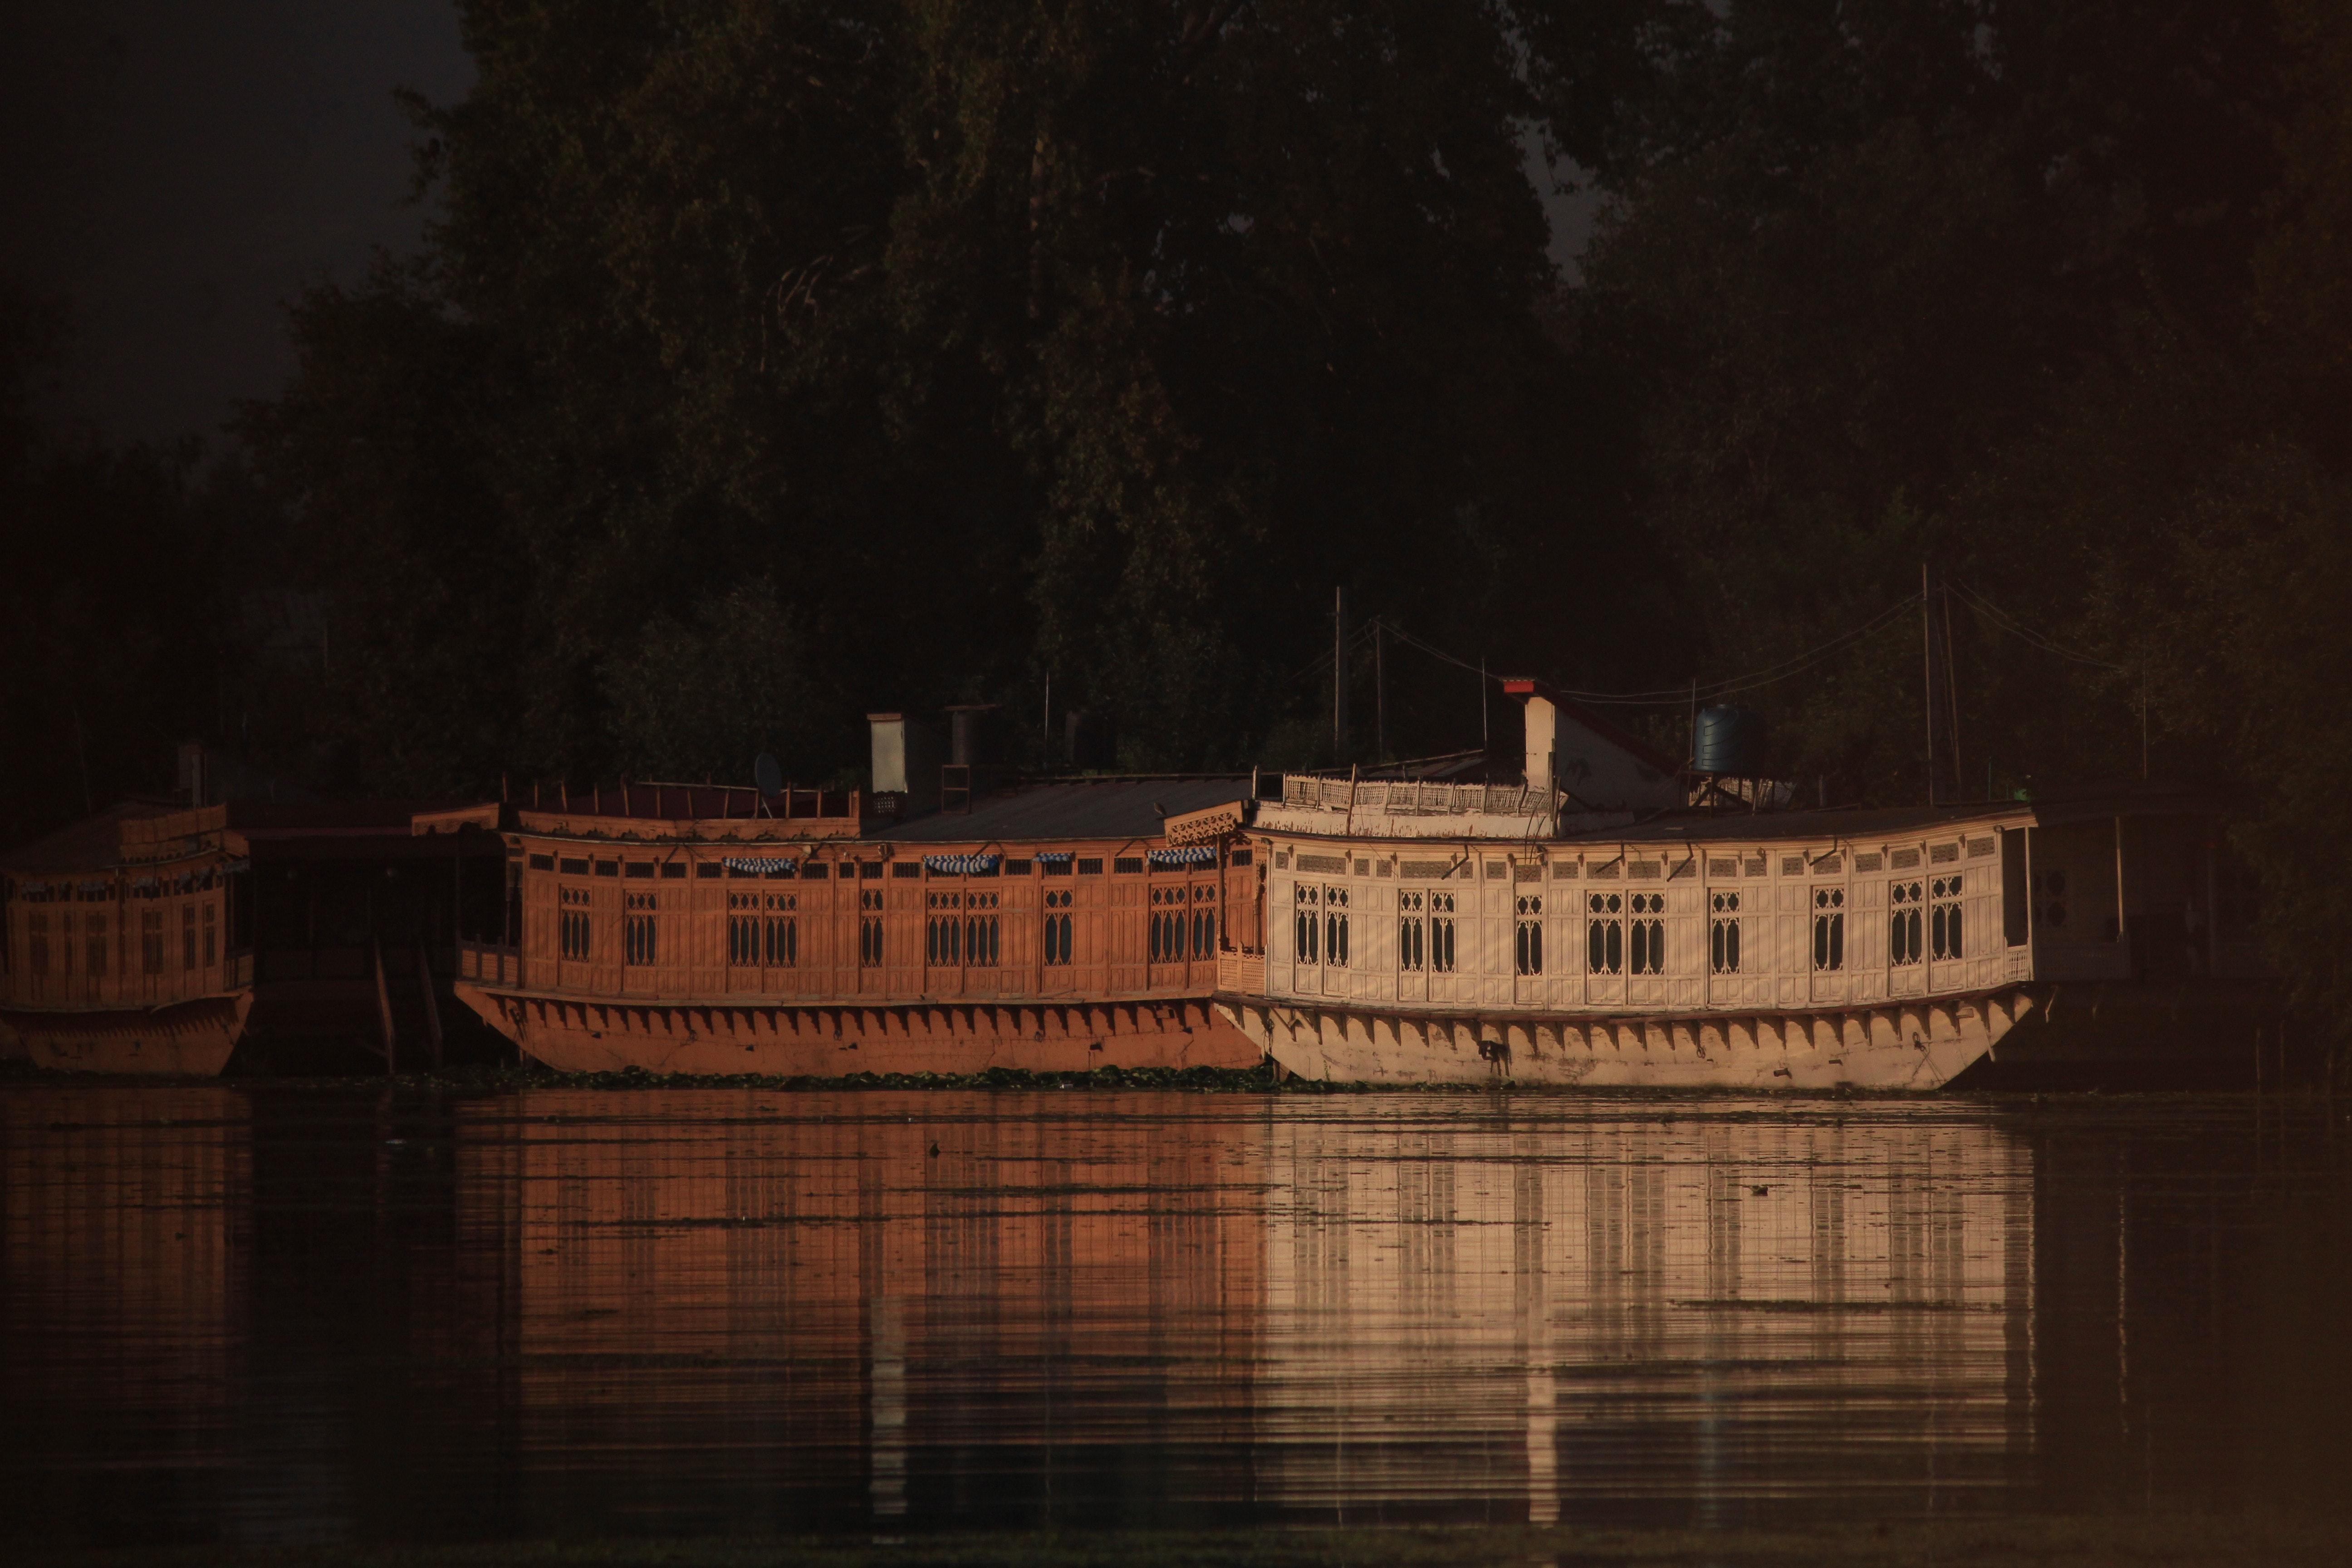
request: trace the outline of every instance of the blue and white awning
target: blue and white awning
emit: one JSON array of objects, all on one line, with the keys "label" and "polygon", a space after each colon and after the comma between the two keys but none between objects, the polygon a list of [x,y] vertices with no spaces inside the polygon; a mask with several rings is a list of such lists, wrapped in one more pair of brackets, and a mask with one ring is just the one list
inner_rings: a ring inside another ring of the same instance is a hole
[{"label": "blue and white awning", "polygon": [[940,875],[983,875],[996,873],[1002,858],[994,854],[968,854],[964,855],[925,855],[922,862],[926,870]]},{"label": "blue and white awning", "polygon": [[724,868],[755,876],[791,876],[796,874],[798,862],[789,858],[768,857],[729,857],[722,859]]},{"label": "blue and white awning", "polygon": [[1149,851],[1149,862],[1155,867],[1177,867],[1214,864],[1217,857],[1214,845],[1196,845],[1157,848]]}]

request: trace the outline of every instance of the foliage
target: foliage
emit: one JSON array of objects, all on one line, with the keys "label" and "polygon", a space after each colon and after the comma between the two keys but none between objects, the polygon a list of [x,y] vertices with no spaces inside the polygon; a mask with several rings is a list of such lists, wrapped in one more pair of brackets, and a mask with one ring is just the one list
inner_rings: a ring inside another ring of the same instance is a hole
[{"label": "foliage", "polygon": [[700,605],[690,626],[659,613],[640,631],[635,646],[615,659],[605,675],[618,760],[638,779],[691,781],[711,775],[739,776],[760,752],[804,757],[811,753],[817,698],[807,667],[809,651],[793,614],[779,606],[772,584],[762,578]]}]

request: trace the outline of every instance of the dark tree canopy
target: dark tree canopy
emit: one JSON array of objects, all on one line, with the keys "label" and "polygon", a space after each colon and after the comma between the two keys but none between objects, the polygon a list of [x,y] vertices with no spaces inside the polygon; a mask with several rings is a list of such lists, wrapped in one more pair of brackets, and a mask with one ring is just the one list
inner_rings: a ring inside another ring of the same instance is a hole
[{"label": "dark tree canopy", "polygon": [[[1977,793],[2158,773],[2240,789],[2273,908],[2352,913],[2310,853],[2343,759],[2347,458],[2352,388],[2352,14],[2334,0],[466,0],[478,84],[460,103],[415,104],[427,243],[294,309],[299,374],[242,428],[258,492],[168,453],[110,453],[41,433],[21,396],[0,407],[0,476],[19,514],[64,529],[12,584],[13,724],[43,738],[16,821],[54,820],[79,786],[61,767],[74,712],[110,711],[103,749],[167,724],[225,733],[324,789],[482,790],[504,775],[744,774],[758,749],[808,783],[854,771],[864,709],[994,699],[1034,737],[1043,697],[1114,710],[1129,767],[1366,761],[1370,723],[1335,754],[1327,726],[1331,592],[1443,648],[1580,689],[1654,691],[1778,666],[1903,607],[1932,567],[1961,742],[1938,787]],[[1927,787],[1917,607],[1740,699],[1768,711],[1778,769],[1837,801],[1916,799]],[[173,584],[292,609],[319,658],[297,668],[245,613],[207,627],[152,613],[126,638],[83,598],[84,557],[141,540],[133,601],[168,605]],[[1477,743],[1475,676],[1389,644],[1388,753]],[[1538,187],[1549,157],[1601,204],[1576,269],[1556,273]],[[10,369],[37,363],[38,310],[0,318]],[[1616,710],[1679,750],[1684,703]]]}]

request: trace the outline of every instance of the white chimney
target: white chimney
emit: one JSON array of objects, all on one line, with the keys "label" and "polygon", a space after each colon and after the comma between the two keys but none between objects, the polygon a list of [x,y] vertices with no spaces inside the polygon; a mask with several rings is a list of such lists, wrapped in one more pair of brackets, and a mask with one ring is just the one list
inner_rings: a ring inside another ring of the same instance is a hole
[{"label": "white chimney", "polygon": [[941,746],[932,727],[905,713],[869,713],[872,787],[877,795],[894,795],[903,796],[909,807],[935,807],[939,798]]},{"label": "white chimney", "polygon": [[1535,789],[1549,789],[1554,784],[1559,712],[1552,701],[1538,690],[1530,690],[1522,696],[1525,723],[1525,747],[1524,777],[1528,787]]}]

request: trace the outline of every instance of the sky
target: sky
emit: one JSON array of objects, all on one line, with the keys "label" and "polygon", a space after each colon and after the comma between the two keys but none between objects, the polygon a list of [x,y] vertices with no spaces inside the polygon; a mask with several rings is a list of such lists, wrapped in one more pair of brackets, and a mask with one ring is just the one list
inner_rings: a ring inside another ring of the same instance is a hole
[{"label": "sky", "polygon": [[411,132],[392,95],[404,86],[444,102],[462,96],[472,78],[449,0],[7,0],[0,40],[0,268],[41,297],[66,303],[69,334],[50,413],[110,438],[163,439],[215,430],[237,400],[271,395],[292,371],[282,306],[315,281],[362,278],[376,247],[413,248],[422,215],[405,203]]},{"label": "sky", "polygon": [[[424,215],[407,201],[411,131],[392,95],[404,86],[439,103],[461,99],[473,79],[451,0],[7,0],[0,43],[0,271],[68,309],[68,334],[48,412],[62,424],[109,438],[163,440],[215,431],[239,401],[274,395],[293,370],[283,308],[310,284],[362,279],[377,249],[413,249]],[[1589,226],[1590,199],[1549,195],[1557,258],[1570,263]]]}]

